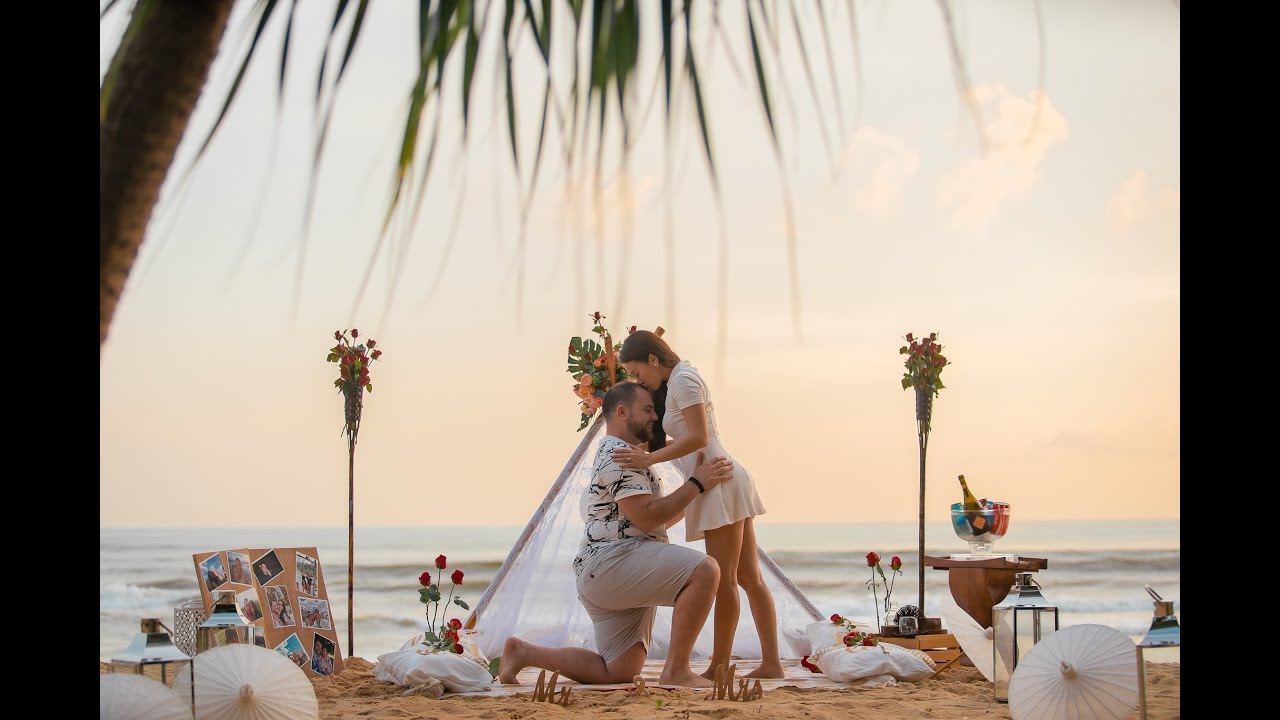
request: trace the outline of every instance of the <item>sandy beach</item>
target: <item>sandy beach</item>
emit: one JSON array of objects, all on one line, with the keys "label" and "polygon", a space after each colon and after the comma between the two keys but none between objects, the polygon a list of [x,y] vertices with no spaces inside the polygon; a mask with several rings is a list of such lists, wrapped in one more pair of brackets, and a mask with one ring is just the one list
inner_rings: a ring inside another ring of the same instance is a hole
[{"label": "sandy beach", "polygon": [[[602,691],[574,690],[569,707],[531,701],[533,684],[525,683],[512,694],[501,696],[452,695],[437,699],[416,695],[405,696],[403,688],[374,680],[371,662],[353,657],[339,676],[312,680],[318,700],[320,717],[325,720],[496,720],[502,718],[578,718],[582,720],[611,720],[622,718],[717,720],[764,718],[835,720],[845,718],[874,717],[878,720],[910,720],[918,718],[956,720],[1012,718],[1008,705],[994,701],[991,686],[973,667],[955,666],[926,681],[875,688],[797,687],[812,681],[789,668],[789,678],[764,682],[762,699],[748,702],[711,699],[710,691],[653,689],[649,697],[636,697],[623,690]],[[1180,663],[1149,664],[1148,715],[1154,720],[1180,719]],[[107,672],[107,665],[100,662],[100,672]],[[1128,717],[1139,718],[1137,710]]]}]

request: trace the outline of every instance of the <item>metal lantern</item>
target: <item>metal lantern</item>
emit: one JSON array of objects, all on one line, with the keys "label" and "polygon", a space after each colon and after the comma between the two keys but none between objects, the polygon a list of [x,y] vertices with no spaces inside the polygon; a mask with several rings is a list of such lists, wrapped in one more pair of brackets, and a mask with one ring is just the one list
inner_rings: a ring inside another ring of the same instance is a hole
[{"label": "metal lantern", "polygon": [[126,649],[119,655],[111,660],[110,669],[112,673],[121,672],[145,675],[144,670],[147,666],[156,665],[160,667],[160,681],[171,688],[179,667],[191,664],[191,658],[174,645],[170,636],[158,618],[143,618],[140,624],[141,630]]},{"label": "metal lantern", "polygon": [[195,654],[223,645],[236,643],[265,645],[265,637],[261,628],[248,622],[236,605],[234,592],[224,591],[219,594],[208,618],[196,628]]},{"label": "metal lantern", "polygon": [[1030,651],[1031,647],[1059,629],[1059,609],[1045,599],[1038,584],[1030,572],[1015,573],[1015,582],[1007,597],[992,608],[993,676],[996,701],[1008,702],[1009,683],[1019,661]]},{"label": "metal lantern", "polygon": [[1145,637],[1137,646],[1139,702],[1142,720],[1148,719],[1146,695],[1147,676],[1146,671],[1146,661],[1167,662],[1176,660],[1180,650],[1180,628],[1178,620],[1174,614],[1173,601],[1166,601],[1148,585],[1145,588],[1154,600],[1153,606],[1153,619]]}]

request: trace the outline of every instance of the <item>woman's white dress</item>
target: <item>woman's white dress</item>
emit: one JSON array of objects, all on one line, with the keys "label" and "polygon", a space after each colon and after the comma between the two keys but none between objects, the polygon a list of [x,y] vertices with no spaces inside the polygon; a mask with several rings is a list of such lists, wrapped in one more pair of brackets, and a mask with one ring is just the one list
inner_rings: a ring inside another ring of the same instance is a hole
[{"label": "woman's white dress", "polygon": [[[706,530],[724,526],[766,512],[756,490],[753,478],[741,464],[734,460],[733,478],[698,496],[687,506],[685,518],[686,528],[686,539],[690,541],[702,539]],[[708,444],[703,450],[707,459],[722,456],[733,459],[723,446],[718,433],[713,406],[706,384],[693,366],[683,360],[675,365],[667,382],[668,386],[662,429],[676,441],[690,433],[681,410],[697,404],[704,405],[708,431]],[[686,478],[691,476],[696,465],[697,451],[672,461]]]}]

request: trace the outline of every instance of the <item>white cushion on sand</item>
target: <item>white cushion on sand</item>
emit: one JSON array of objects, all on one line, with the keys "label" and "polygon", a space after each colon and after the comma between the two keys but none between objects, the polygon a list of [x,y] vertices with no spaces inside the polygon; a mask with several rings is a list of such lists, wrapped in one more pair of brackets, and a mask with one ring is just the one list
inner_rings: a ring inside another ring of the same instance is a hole
[{"label": "white cushion on sand", "polygon": [[474,660],[459,654],[449,653],[419,654],[418,650],[426,647],[420,646],[395,651],[378,656],[378,662],[372,670],[376,680],[412,688],[433,679],[439,680],[449,692],[461,693],[482,691],[488,689],[492,683],[492,677],[487,669]]},{"label": "white cushion on sand", "polygon": [[899,680],[914,681],[922,680],[932,675],[934,671],[921,652],[886,643],[874,646],[832,647],[809,659],[826,675],[837,682],[845,682],[883,675],[889,675]]}]

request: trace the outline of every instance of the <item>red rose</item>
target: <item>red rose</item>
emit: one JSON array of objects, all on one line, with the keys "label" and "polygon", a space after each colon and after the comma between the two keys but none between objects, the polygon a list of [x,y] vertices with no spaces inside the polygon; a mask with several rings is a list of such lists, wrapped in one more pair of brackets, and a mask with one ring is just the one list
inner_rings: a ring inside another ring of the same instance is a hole
[{"label": "red rose", "polygon": [[812,672],[819,673],[822,671],[814,664],[809,662],[809,656],[806,655],[802,658],[801,665]]},{"label": "red rose", "polygon": [[595,319],[598,323],[601,318],[601,312],[597,311],[593,313],[594,320]]},{"label": "red rose", "polygon": [[462,646],[456,642],[453,647],[453,652],[457,654],[462,654],[463,650]]},{"label": "red rose", "polygon": [[861,644],[865,646],[874,646],[876,643],[873,638],[868,637],[863,639]]},{"label": "red rose", "polygon": [[353,328],[351,331],[353,339],[354,338],[358,338],[359,332],[358,334],[358,330]]},{"label": "red rose", "polygon": [[334,336],[336,341],[337,340],[341,340],[341,332],[339,331],[335,331]]},{"label": "red rose", "polygon": [[376,360],[381,356],[382,352],[381,350],[375,350],[372,354],[372,359]]},{"label": "red rose", "polygon": [[901,559],[897,556],[893,556],[890,562],[890,566],[892,570],[897,571],[901,569],[902,565]]},{"label": "red rose", "polygon": [[568,350],[569,354],[574,354],[575,350],[572,344],[568,347]]},{"label": "red rose", "polygon": [[441,554],[435,560],[435,564],[437,568],[442,570],[447,567],[447,560],[445,555]]},{"label": "red rose", "polygon": [[449,629],[443,632],[443,637],[448,640],[457,641],[458,639],[458,635],[456,631],[452,629]]},{"label": "red rose", "polygon": [[637,327],[636,325],[632,325],[629,329],[629,333],[633,333],[637,331]]},{"label": "red rose", "polygon": [[[880,557],[874,552],[869,552],[866,556],[867,565],[870,567],[874,567],[880,563]],[[444,567],[442,566],[438,565],[438,567]]]},{"label": "red rose", "polygon": [[908,342],[912,342],[913,340],[913,335],[912,333],[908,333],[905,337],[905,338]]},{"label": "red rose", "polygon": [[452,582],[456,585],[460,585],[463,581],[464,573],[460,570],[456,570],[452,573],[451,578]]},{"label": "red rose", "polygon": [[448,624],[450,628],[456,629],[461,629],[462,623],[458,618],[454,618],[449,620]]},{"label": "red rose", "polygon": [[838,614],[834,614],[829,618],[833,624],[842,624],[843,620],[842,616]]},{"label": "red rose", "polygon": [[367,342],[367,346],[369,349],[373,349],[376,345],[376,340],[371,339]]},{"label": "red rose", "polygon": [[431,582],[431,576],[429,572],[425,572],[420,575],[419,580],[420,584],[424,587],[430,586]]}]

